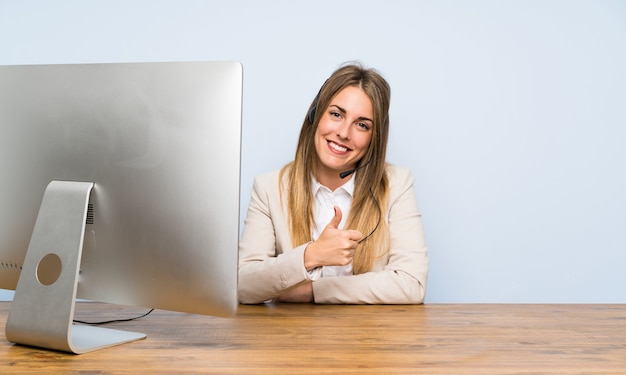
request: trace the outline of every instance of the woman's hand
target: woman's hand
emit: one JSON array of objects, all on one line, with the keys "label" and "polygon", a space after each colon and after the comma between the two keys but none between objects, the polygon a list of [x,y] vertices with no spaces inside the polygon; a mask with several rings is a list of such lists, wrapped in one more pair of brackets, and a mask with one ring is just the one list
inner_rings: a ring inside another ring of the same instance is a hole
[{"label": "woman's hand", "polygon": [[301,303],[310,303],[314,301],[312,284],[311,282],[307,282],[281,295],[273,300],[273,302]]},{"label": "woman's hand", "polygon": [[355,230],[339,230],[338,226],[342,218],[342,213],[339,207],[335,206],[334,209],[335,215],[324,229],[317,240],[309,244],[305,250],[304,257],[304,264],[306,269],[309,270],[322,266],[343,266],[348,265],[352,261],[358,242],[362,237],[362,233]]}]

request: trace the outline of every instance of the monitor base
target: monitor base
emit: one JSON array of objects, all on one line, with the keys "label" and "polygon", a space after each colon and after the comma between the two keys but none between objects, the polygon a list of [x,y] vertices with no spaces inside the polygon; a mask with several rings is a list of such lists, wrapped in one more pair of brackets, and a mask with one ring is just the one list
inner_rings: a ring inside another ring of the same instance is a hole
[{"label": "monitor base", "polygon": [[145,338],[145,334],[72,324],[73,320],[89,198],[93,186],[93,182],[52,181],[46,189],[35,224],[6,325],[6,336],[8,340],[15,343],[80,354]]}]

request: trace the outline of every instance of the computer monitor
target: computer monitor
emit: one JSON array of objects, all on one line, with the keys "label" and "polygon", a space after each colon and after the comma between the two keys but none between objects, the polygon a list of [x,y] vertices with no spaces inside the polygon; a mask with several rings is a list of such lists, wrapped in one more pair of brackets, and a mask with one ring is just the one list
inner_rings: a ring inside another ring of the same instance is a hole
[{"label": "computer monitor", "polygon": [[72,324],[75,299],[82,299],[227,317],[237,310],[237,261],[238,257],[242,92],[242,66],[236,61],[72,64],[0,66],[0,288],[15,291],[6,327],[7,339],[16,343],[80,353],[142,338],[146,335]]}]

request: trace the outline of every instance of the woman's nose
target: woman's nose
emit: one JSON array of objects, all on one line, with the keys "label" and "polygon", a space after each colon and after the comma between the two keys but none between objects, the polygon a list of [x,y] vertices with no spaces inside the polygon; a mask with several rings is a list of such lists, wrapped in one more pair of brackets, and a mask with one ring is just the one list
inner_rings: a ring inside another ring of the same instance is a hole
[{"label": "woman's nose", "polygon": [[348,122],[344,121],[341,122],[341,123],[337,125],[336,133],[340,138],[344,139],[348,139],[350,134],[350,128]]}]

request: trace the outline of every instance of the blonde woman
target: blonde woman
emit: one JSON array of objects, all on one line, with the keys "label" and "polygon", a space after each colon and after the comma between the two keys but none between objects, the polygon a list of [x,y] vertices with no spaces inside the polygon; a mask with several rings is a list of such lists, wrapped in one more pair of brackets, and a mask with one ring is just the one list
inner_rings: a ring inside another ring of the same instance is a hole
[{"label": "blonde woman", "polygon": [[367,69],[358,64],[347,64],[336,70],[323,85],[311,104],[303,123],[294,160],[279,170],[255,178],[239,249],[239,301],[246,304],[262,303],[266,301],[339,304],[418,304],[424,301],[428,270],[428,259],[420,215],[413,187],[413,177],[410,170],[386,163],[386,150],[389,127],[390,88],[385,79],[374,69]]}]

